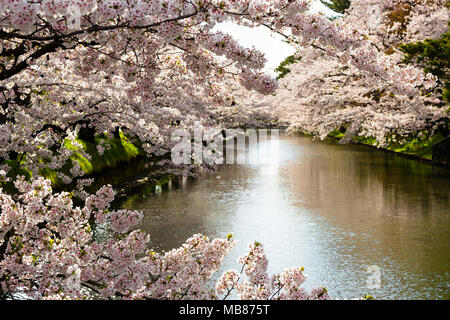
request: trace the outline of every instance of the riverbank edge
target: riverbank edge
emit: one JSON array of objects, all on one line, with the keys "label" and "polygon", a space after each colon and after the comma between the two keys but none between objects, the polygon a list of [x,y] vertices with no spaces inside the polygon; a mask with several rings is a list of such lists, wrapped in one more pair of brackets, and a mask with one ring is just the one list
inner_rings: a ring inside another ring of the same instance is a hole
[{"label": "riverbank edge", "polygon": [[[448,164],[434,162],[432,158],[427,158],[416,154],[401,152],[380,147],[374,146],[373,144],[360,141],[353,141],[348,144],[353,145],[358,145],[371,148],[372,149],[393,154],[398,156],[412,160],[418,161],[431,166],[443,168],[450,169],[450,165]],[[342,136],[330,134],[325,138],[329,141],[339,142]],[[306,133],[299,131],[294,132],[300,136],[309,137],[315,139],[318,141],[322,141],[312,134]]]},{"label": "riverbank edge", "polygon": [[[145,155],[140,148],[139,143],[136,143],[137,152],[131,156],[118,159],[114,154],[109,156],[113,159],[114,165],[107,165],[108,162],[103,161],[98,164],[94,159],[93,164],[97,169],[84,177],[87,178],[94,178],[94,184],[86,190],[92,193],[99,189],[102,185],[109,184],[116,190],[117,196],[117,202],[122,202],[126,197],[135,196],[144,196],[150,193],[155,193],[159,188],[163,188],[172,183],[178,184],[178,178],[172,174],[158,174],[157,172],[161,167],[148,165],[161,159],[152,159]],[[436,167],[450,168],[450,166],[433,163],[432,159],[425,158],[417,155],[404,153],[374,146],[367,143],[359,142],[353,142],[350,144],[368,147],[375,150],[389,153]],[[69,187],[60,183],[54,184],[54,189],[60,191]],[[314,138],[313,135],[297,131],[293,134],[306,137]],[[341,138],[330,135],[326,139],[337,143]]]},{"label": "riverbank edge", "polygon": [[[387,149],[385,148],[380,148],[375,146],[368,143],[358,142],[352,142],[349,144],[364,146],[364,147],[368,147],[372,149],[380,151],[397,155],[405,158],[422,162],[429,165],[441,167],[447,167],[447,166],[440,164],[433,163],[432,159],[427,158],[412,154],[405,153]],[[328,139],[331,139],[339,142],[340,138],[331,136],[328,136]]]},{"label": "riverbank edge", "polygon": [[[86,141],[79,138],[75,140],[82,145],[83,152],[88,154],[91,158],[86,158],[81,151],[75,150],[74,154],[71,159],[77,161],[84,172],[82,179],[95,179],[91,185],[84,188],[87,193],[91,194],[97,192],[103,185],[111,185],[116,193],[116,199],[133,194],[141,193],[142,185],[154,192],[158,185],[162,187],[170,182],[174,177],[170,174],[162,174],[157,171],[162,168],[156,164],[165,157],[150,157],[145,153],[139,140],[133,140],[126,136],[121,132],[119,137],[110,139],[103,137],[96,137],[94,142]],[[44,177],[52,181],[52,187],[55,192],[62,192],[77,189],[76,183],[74,182],[67,184],[57,177],[57,171],[47,169],[40,172]],[[103,153],[99,154],[97,147],[100,141],[109,145],[109,147],[104,149]],[[63,170],[68,172],[68,168],[64,167]],[[66,142],[67,145],[70,149],[72,146]]]}]

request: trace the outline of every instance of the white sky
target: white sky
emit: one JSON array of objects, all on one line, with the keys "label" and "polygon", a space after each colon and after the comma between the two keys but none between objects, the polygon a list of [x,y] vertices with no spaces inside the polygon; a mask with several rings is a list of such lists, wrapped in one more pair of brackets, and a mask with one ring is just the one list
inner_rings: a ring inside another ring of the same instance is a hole
[{"label": "white sky", "polygon": [[[225,22],[216,26],[216,29],[228,33],[238,39],[239,43],[244,46],[250,48],[254,46],[260,51],[264,53],[268,61],[265,68],[265,71],[272,74],[275,74],[274,69],[278,67],[281,62],[287,57],[295,53],[294,48],[282,41],[283,37],[279,35],[272,35],[270,31],[265,27],[261,26],[256,28],[251,28],[238,25],[233,23]],[[321,11],[328,15],[332,16],[337,14],[325,7],[319,0],[312,0],[311,11],[316,12]]]}]

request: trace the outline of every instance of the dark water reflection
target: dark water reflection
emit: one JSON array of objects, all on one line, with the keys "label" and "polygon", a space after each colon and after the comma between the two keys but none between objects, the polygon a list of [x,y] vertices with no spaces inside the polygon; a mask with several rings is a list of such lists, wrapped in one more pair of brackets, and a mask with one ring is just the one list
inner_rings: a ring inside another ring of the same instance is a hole
[{"label": "dark water reflection", "polygon": [[[306,288],[324,284],[334,298],[353,298],[368,293],[379,299],[450,299],[450,171],[361,146],[343,146],[331,143],[314,142],[304,137],[282,137],[279,144],[280,156],[278,173],[268,174],[256,165],[224,165],[217,174],[204,176],[182,188],[150,196],[143,200],[126,202],[124,207],[146,211],[142,228],[151,234],[153,248],[165,251],[179,246],[193,233],[202,233],[212,238],[224,236],[231,231],[239,242],[226,259],[223,269],[239,268],[235,260],[245,252],[249,243],[256,240],[263,243],[268,257],[270,273],[279,272],[290,266],[304,266],[308,277]],[[376,264],[381,270],[381,289],[367,288],[367,267]]]}]

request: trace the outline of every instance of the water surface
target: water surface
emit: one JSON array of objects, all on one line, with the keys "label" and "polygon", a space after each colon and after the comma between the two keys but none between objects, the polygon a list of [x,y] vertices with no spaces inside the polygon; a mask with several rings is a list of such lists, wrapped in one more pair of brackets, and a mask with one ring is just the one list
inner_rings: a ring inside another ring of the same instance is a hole
[{"label": "water surface", "polygon": [[[362,146],[317,142],[305,137],[280,137],[278,170],[268,172],[263,165],[223,165],[217,173],[203,176],[180,187],[125,203],[124,208],[144,210],[145,217],[141,227],[150,234],[152,247],[160,251],[178,247],[194,233],[201,233],[211,238],[223,237],[231,231],[239,242],[226,259],[222,271],[232,268],[241,270],[235,260],[246,251],[249,243],[256,240],[263,243],[269,262],[269,273],[280,272],[289,266],[304,266],[308,277],[305,287],[309,289],[324,284],[334,298],[355,298],[369,293],[378,299],[450,299],[450,170],[438,168],[392,154]],[[380,289],[367,288],[368,266],[377,265],[381,271]],[[269,147],[263,143],[250,146],[250,152]]]}]

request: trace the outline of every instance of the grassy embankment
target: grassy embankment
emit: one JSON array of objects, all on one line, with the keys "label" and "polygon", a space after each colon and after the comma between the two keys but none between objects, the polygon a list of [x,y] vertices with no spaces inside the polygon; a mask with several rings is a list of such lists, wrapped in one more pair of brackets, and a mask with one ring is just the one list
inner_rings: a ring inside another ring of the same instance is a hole
[{"label": "grassy embankment", "polygon": [[[150,161],[156,161],[160,159],[147,159],[139,141],[132,141],[121,132],[119,138],[106,139],[105,137],[96,137],[94,142],[88,142],[81,139],[76,139],[86,153],[90,155],[90,159],[84,156],[66,139],[65,143],[66,147],[74,151],[74,155],[70,158],[77,161],[85,174],[84,178],[95,178],[94,183],[85,190],[91,193],[106,184],[111,184],[116,190],[125,187],[127,195],[134,195],[132,199],[137,201],[137,197],[144,196],[155,191],[157,187],[162,187],[174,179],[172,175],[160,175],[150,179],[146,176],[156,168],[148,165]],[[420,138],[416,136],[412,136],[402,143],[390,143],[384,150],[428,161],[432,160],[432,146],[445,137],[439,133],[432,136],[425,134]],[[51,180],[55,191],[72,190],[77,187],[74,183],[65,185],[57,175],[57,171],[45,168],[40,170],[41,175]],[[18,165],[24,160],[9,160],[7,163],[14,169],[8,174],[11,178],[19,175],[30,176],[30,172]],[[352,141],[355,143],[375,147],[375,138],[357,137]],[[97,146],[103,139],[109,146],[101,156],[98,152]],[[339,130],[329,133],[330,138],[339,139],[344,136],[345,130]],[[15,189],[10,181],[9,183],[0,183],[0,187],[13,194]],[[71,166],[68,162],[60,171],[68,176]]]},{"label": "grassy embankment", "polygon": [[[429,161],[432,160],[432,146],[440,141],[445,137],[440,133],[438,133],[432,136],[428,134],[423,134],[422,138],[417,135],[412,136],[408,138],[401,142],[390,142],[387,147],[381,149],[396,153],[403,155],[407,155],[412,157]],[[354,138],[353,143],[354,143],[376,147],[376,138],[357,136],[359,137]],[[334,131],[329,134],[330,138],[335,138],[340,139],[345,135],[344,131]]]},{"label": "grassy embankment", "polygon": [[[85,190],[89,192],[94,192],[103,185],[110,184],[114,187],[118,188],[139,178],[147,173],[151,172],[155,168],[148,165],[150,161],[156,161],[160,159],[149,159],[145,154],[139,141],[132,141],[120,131],[120,138],[116,137],[109,139],[102,137],[96,137],[94,142],[90,142],[79,139],[75,140],[82,145],[82,150],[91,157],[86,157],[68,140],[64,141],[65,146],[75,152],[71,159],[73,161],[77,161],[85,174],[82,178],[95,178],[94,183]],[[39,174],[52,181],[52,186],[55,191],[73,190],[76,186],[74,183],[66,184],[59,178],[56,170],[46,168],[40,170]],[[12,178],[18,175],[31,176],[31,172],[23,168],[24,160],[19,155],[16,160],[10,160],[6,162],[12,169],[8,176]],[[97,146],[101,140],[105,141],[110,146],[100,155],[97,150]],[[166,177],[161,177],[157,182],[152,180],[151,189],[156,185],[166,184],[170,179]],[[11,182],[1,184],[5,191],[13,193],[15,189]],[[72,165],[68,162],[59,172],[70,176],[69,171]]]}]

